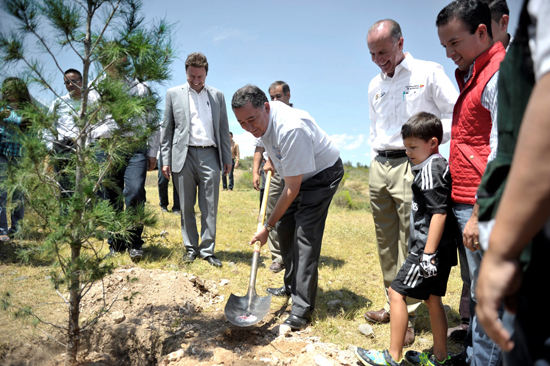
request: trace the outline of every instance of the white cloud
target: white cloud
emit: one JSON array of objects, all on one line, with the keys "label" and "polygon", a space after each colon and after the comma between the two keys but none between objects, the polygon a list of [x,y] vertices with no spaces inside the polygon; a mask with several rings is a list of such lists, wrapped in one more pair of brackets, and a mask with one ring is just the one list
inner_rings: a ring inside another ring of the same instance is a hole
[{"label": "white cloud", "polygon": [[207,30],[206,33],[211,38],[214,43],[219,43],[231,39],[246,41],[250,41],[256,38],[255,36],[251,36],[248,32],[245,32],[241,30],[224,26],[214,26]]},{"label": "white cloud", "polygon": [[339,149],[344,150],[353,150],[361,147],[366,140],[366,136],[363,134],[356,135],[344,134],[336,134],[331,136],[333,142],[337,145]]}]

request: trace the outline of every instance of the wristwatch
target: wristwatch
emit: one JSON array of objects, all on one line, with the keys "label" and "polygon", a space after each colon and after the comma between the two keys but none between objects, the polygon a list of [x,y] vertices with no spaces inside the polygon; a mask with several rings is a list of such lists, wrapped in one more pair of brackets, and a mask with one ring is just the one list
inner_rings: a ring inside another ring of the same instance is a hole
[{"label": "wristwatch", "polygon": [[264,224],[264,226],[269,233],[275,229],[275,226],[270,225],[267,221]]}]

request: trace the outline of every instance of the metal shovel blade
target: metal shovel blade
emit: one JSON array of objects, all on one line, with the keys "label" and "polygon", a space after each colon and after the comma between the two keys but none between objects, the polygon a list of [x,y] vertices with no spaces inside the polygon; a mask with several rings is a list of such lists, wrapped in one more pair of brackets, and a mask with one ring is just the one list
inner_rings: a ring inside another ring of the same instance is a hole
[{"label": "metal shovel blade", "polygon": [[259,244],[255,244],[254,252],[249,287],[247,295],[241,297],[231,294],[225,306],[225,317],[233,324],[240,327],[247,327],[258,323],[267,315],[270,309],[271,299],[271,295],[261,297],[257,295],[255,289],[256,275],[258,266],[259,252]]}]

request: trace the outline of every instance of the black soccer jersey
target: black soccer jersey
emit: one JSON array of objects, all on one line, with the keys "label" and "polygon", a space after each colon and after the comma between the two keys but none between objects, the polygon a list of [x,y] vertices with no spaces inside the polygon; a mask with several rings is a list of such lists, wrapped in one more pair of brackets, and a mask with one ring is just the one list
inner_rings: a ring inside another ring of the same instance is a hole
[{"label": "black soccer jersey", "polygon": [[413,198],[411,208],[411,222],[409,246],[409,253],[421,257],[427,241],[430,223],[433,214],[443,213],[447,214],[444,232],[440,243],[438,247],[438,256],[440,261],[444,261],[449,265],[455,265],[457,261],[456,254],[456,240],[458,232],[451,208],[452,204],[451,199],[451,177],[448,164],[445,158],[439,154],[434,154],[420,164],[412,167],[414,178],[412,185]]}]

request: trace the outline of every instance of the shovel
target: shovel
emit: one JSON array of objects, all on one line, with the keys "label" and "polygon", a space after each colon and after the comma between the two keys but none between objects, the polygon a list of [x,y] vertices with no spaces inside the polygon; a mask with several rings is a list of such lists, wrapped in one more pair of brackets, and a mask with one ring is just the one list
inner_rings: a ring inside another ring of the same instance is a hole
[{"label": "shovel", "polygon": [[[225,307],[225,317],[233,324],[240,327],[247,327],[258,323],[266,316],[270,309],[271,295],[263,297],[258,296],[255,289],[256,279],[261,244],[258,240],[254,245],[254,247],[248,292],[246,296],[241,297],[231,294]],[[268,199],[270,181],[272,172],[270,171],[267,173],[266,184],[260,212],[260,221],[258,224],[257,232],[260,231],[264,223],[267,199]]]}]

